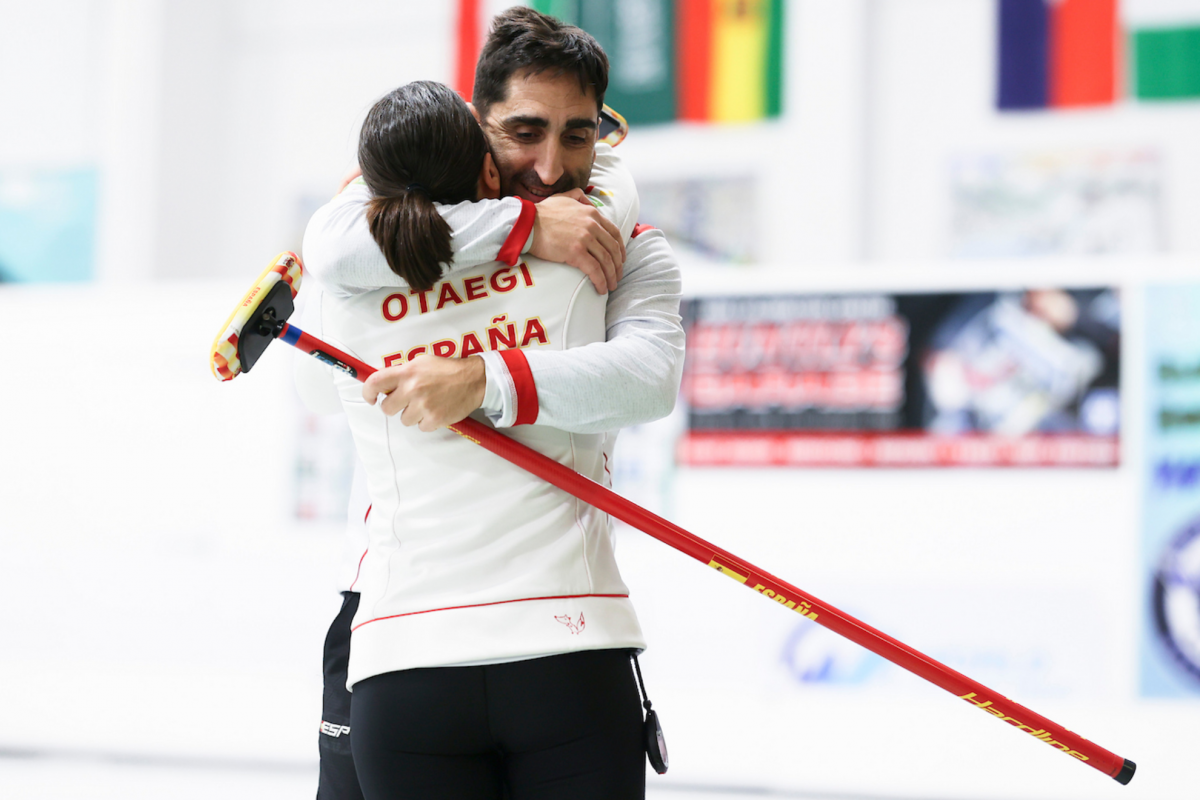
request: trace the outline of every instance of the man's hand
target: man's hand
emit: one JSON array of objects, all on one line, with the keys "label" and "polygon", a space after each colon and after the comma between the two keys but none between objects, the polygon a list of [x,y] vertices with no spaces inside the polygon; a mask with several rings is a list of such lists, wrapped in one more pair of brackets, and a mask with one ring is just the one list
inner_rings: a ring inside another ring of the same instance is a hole
[{"label": "man's hand", "polygon": [[530,253],[545,260],[567,264],[580,270],[592,281],[598,293],[603,294],[616,288],[622,274],[625,257],[625,247],[618,228],[601,214],[587,199],[580,188],[549,197],[537,204]]},{"label": "man's hand", "polygon": [[486,374],[483,360],[476,355],[466,359],[419,356],[409,363],[380,370],[371,375],[363,385],[362,394],[367,403],[374,405],[380,394],[387,394],[380,405],[384,413],[390,416],[400,413],[400,421],[407,426],[415,425],[426,432],[459,422],[482,405],[486,386]]}]

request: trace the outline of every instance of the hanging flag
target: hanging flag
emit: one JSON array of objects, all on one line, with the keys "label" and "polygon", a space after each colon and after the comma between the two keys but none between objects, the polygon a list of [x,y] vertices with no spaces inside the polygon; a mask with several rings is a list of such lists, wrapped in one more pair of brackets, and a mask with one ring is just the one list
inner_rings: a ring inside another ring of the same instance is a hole
[{"label": "hanging flag", "polygon": [[1053,4],[1050,22],[1050,105],[1056,107],[1085,106],[1111,104],[1116,100],[1118,35],[1117,16],[1117,0],[1059,0]]},{"label": "hanging flag", "polygon": [[766,116],[768,44],[771,0],[714,0],[712,38],[711,120],[721,122],[739,122],[755,120]]},{"label": "hanging flag", "polygon": [[677,56],[679,118],[688,121],[743,122],[779,116],[782,112],[782,90],[784,26],[784,0],[677,0],[678,27]]},{"label": "hanging flag", "polygon": [[1114,103],[1117,93],[1118,49],[1117,0],[1000,0],[998,7],[998,71],[997,104],[1001,110],[1013,110],[1100,105]]},{"label": "hanging flag", "polygon": [[604,49],[610,61],[609,79],[605,102],[618,111],[632,124],[669,122],[676,118],[675,62],[675,1],[668,0],[579,0],[578,25],[593,35]]},{"label": "hanging flag", "polygon": [[481,12],[482,0],[458,0],[456,27],[456,38],[453,88],[465,99],[469,101],[472,97],[476,62],[481,49],[484,35],[481,23]]},{"label": "hanging flag", "polygon": [[712,70],[712,22],[713,0],[677,0],[678,21],[676,30],[677,72],[677,100],[678,116],[681,120],[702,122],[710,119]]},{"label": "hanging flag", "polygon": [[1156,101],[1200,98],[1200,7],[1161,0],[1126,0],[1123,13],[1125,23],[1128,28],[1131,57],[1131,93],[1140,100]]},{"label": "hanging flag", "polygon": [[998,7],[998,107],[1002,110],[1016,110],[1042,108],[1046,106],[1048,98],[1049,22],[1049,10],[1045,0],[1000,0]]},{"label": "hanging flag", "polygon": [[784,4],[787,0],[772,0],[769,4],[769,18],[767,38],[766,89],[766,115],[770,118],[778,117],[782,114],[783,100],[784,38]]}]

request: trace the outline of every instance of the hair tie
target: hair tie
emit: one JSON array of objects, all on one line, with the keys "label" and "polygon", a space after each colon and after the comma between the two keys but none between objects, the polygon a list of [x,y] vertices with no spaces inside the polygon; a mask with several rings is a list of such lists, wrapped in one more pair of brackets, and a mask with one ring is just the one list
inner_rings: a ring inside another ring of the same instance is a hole
[{"label": "hair tie", "polygon": [[421,191],[428,195],[430,194],[428,189],[419,183],[414,182],[410,183],[406,186],[406,191],[413,192],[411,191],[417,190]]}]

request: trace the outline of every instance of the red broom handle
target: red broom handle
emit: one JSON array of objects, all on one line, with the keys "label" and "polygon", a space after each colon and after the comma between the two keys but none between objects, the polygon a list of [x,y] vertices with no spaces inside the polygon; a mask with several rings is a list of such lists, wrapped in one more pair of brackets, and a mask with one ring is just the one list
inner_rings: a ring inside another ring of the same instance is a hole
[{"label": "red broom handle", "polygon": [[[730,577],[784,607],[831,630],[940,687],[1018,729],[1125,784],[1132,779],[1136,765],[1052,721],[784,581],[660,517],[540,453],[469,417],[447,428],[555,486]],[[353,369],[355,378],[364,382],[376,369],[292,326],[285,325],[280,337],[307,353],[329,355]]]}]

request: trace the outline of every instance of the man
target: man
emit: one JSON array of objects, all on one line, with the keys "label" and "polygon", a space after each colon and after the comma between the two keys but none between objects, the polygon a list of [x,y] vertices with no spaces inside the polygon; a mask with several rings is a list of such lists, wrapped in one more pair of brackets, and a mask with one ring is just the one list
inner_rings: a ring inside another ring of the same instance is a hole
[{"label": "man", "polygon": [[[580,432],[607,431],[664,415],[673,405],[682,357],[682,331],[677,320],[678,274],[668,247],[658,231],[644,234],[630,244],[630,257],[622,279],[623,234],[631,230],[637,209],[631,183],[612,163],[611,152],[603,153],[593,174],[597,117],[608,75],[603,53],[573,72],[546,65],[545,51],[562,45],[600,48],[588,36],[527,9],[516,8],[498,18],[479,61],[474,104],[500,172],[502,190],[512,198],[494,206],[470,204],[441,208],[455,233],[453,273],[498,258],[515,264],[521,251],[580,267],[600,291],[611,290],[607,311],[607,341],[566,352],[527,352],[528,371],[515,376],[496,351],[471,359],[420,359],[379,371],[362,391],[368,401],[385,392],[384,411],[426,431],[450,424],[481,406],[498,426],[508,426],[528,415],[528,397],[535,397],[537,423]],[[379,250],[351,208],[335,208],[314,218],[305,241],[305,260],[331,293],[349,296],[376,288],[404,285],[388,268]],[[349,723],[330,700],[345,684],[345,662],[329,655],[344,651],[354,597],[347,595],[347,608],[331,628],[327,649],[327,684],[320,797],[354,797],[357,791],[348,757],[332,752],[345,742],[339,735]],[[592,196],[619,225],[579,202],[590,183],[596,186]],[[340,244],[334,257],[328,245],[334,239]],[[360,247],[343,246],[357,235]]]}]

